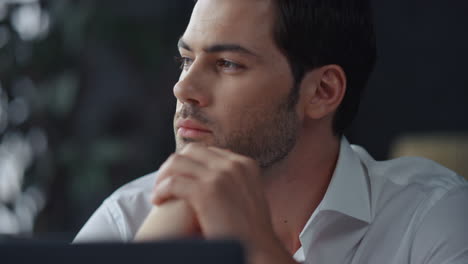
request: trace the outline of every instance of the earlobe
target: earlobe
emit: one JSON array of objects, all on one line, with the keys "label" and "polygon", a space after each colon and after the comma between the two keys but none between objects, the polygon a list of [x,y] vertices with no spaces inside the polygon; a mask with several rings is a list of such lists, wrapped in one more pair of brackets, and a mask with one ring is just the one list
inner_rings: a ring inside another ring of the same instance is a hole
[{"label": "earlobe", "polygon": [[346,76],[342,68],[337,65],[326,65],[307,73],[302,84],[305,92],[305,97],[307,97],[307,101],[305,105],[305,115],[312,119],[321,119],[334,113],[343,99],[346,88]]}]

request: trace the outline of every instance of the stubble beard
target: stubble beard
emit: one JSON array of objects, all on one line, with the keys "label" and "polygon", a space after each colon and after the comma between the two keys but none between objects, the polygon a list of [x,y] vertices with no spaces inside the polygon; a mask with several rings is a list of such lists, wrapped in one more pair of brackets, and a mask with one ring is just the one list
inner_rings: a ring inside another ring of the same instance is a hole
[{"label": "stubble beard", "polygon": [[[239,154],[249,157],[257,161],[258,165],[265,170],[286,158],[296,144],[299,126],[298,119],[295,109],[297,98],[293,92],[282,100],[272,111],[267,107],[260,108],[260,110],[242,113],[243,118],[241,120],[237,130],[233,131],[226,135],[217,135],[209,145],[227,149]],[[193,119],[207,125],[213,124],[210,120],[203,115],[199,109],[191,105],[184,106],[179,113],[176,113],[174,120],[180,117]],[[180,150],[189,143],[196,141],[186,138],[181,138],[176,136],[176,151]]]}]

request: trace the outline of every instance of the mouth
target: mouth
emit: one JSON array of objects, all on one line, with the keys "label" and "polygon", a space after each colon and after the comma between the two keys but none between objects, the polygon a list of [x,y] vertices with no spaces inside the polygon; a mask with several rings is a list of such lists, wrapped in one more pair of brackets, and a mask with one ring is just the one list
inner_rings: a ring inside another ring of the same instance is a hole
[{"label": "mouth", "polygon": [[177,126],[177,135],[183,138],[195,139],[199,139],[203,138],[212,134],[212,131],[197,122],[196,122],[192,120],[183,120],[185,121],[178,122],[176,128]]}]

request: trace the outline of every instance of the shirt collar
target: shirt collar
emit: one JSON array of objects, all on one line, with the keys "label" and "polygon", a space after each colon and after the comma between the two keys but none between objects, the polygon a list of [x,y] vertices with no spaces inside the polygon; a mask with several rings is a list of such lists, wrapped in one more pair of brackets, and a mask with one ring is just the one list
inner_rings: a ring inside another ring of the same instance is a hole
[{"label": "shirt collar", "polygon": [[302,238],[310,227],[315,217],[322,211],[333,211],[365,222],[369,224],[371,220],[370,197],[369,184],[362,164],[358,156],[354,151],[345,137],[341,137],[340,150],[336,166],[329,185],[325,194],[322,200],[307,222],[300,235]]},{"label": "shirt collar", "polygon": [[307,235],[314,230],[312,223],[318,214],[322,211],[333,211],[370,224],[371,219],[370,198],[369,183],[367,179],[367,175],[359,158],[345,137],[343,137],[340,144],[340,150],[336,166],[329,185],[325,194],[322,200],[309,219],[299,236],[302,246],[294,256],[297,261],[304,261],[305,257],[303,247],[309,248],[311,238]]},{"label": "shirt collar", "polygon": [[332,177],[331,181],[319,207],[319,211],[328,210],[337,212],[365,222],[370,223],[371,219],[370,198],[369,183],[361,161],[345,137],[343,137],[340,146],[340,151],[335,170]]}]

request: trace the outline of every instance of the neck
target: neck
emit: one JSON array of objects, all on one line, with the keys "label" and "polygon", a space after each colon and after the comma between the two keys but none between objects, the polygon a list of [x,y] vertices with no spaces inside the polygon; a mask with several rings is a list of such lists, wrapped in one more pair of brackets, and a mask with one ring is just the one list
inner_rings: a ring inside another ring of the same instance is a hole
[{"label": "neck", "polygon": [[339,151],[340,139],[328,133],[330,136],[318,137],[311,136],[311,133],[305,133],[299,136],[294,148],[284,160],[266,171],[265,172],[265,195],[270,207],[271,218],[274,229],[278,237],[283,243],[286,249],[292,254],[299,249],[301,245],[299,239],[299,235],[313,212],[316,208],[324,196],[336,165]]}]

